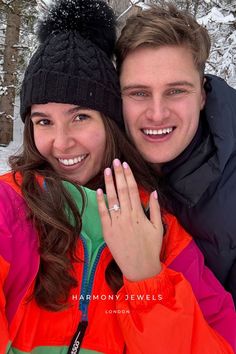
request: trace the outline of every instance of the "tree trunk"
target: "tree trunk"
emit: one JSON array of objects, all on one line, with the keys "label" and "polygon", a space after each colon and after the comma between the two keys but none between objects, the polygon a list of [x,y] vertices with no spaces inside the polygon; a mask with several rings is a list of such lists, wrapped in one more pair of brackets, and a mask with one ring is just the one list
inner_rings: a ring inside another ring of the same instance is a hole
[{"label": "tree trunk", "polygon": [[5,48],[3,62],[3,70],[4,74],[2,87],[6,89],[5,94],[1,97],[0,106],[0,145],[8,145],[13,139],[13,119],[14,113],[15,91],[15,87],[17,83],[17,69],[18,51],[17,46],[19,42],[20,24],[20,0],[16,0],[11,3],[11,6],[6,6],[6,18],[7,24],[5,36]]}]

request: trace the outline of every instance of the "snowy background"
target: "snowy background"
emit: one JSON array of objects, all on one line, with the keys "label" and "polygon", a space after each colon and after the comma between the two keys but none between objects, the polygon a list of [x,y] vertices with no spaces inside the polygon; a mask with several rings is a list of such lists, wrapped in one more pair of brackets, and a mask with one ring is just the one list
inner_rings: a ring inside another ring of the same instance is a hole
[{"label": "snowy background", "polygon": [[19,114],[19,100],[18,98],[15,105],[14,124],[13,141],[6,147],[1,147],[0,145],[0,175],[10,169],[9,168],[7,161],[8,161],[8,157],[14,154],[15,153],[19,152],[22,146],[23,131],[23,127],[24,127]]},{"label": "snowy background", "polygon": [[[219,3],[218,0],[212,3],[218,4],[218,7],[212,5],[206,15],[205,10],[197,16],[198,22],[207,27],[211,36],[212,42],[212,50],[206,70],[206,72],[218,75],[225,79],[232,87],[236,88],[236,30],[228,30],[231,28],[235,28],[236,19],[235,15],[236,5],[236,0],[232,0],[226,7],[221,4],[219,8],[220,1]],[[15,103],[14,120],[14,132],[13,141],[6,147],[0,147],[0,174],[5,172],[10,169],[7,162],[9,156],[20,151],[22,144],[23,125],[19,115],[19,98],[17,98]],[[35,38],[32,38],[32,33],[25,37],[30,44],[31,42],[31,51],[28,52],[28,56],[30,57],[32,51],[34,51],[36,43]],[[139,4],[135,6],[139,6],[144,8],[147,6],[143,3],[141,3],[137,0],[134,0],[129,2]],[[121,17],[127,13],[132,6],[130,6],[118,17]],[[211,0],[203,0],[204,5],[210,4]],[[50,4],[51,0],[44,0],[44,3]]]}]

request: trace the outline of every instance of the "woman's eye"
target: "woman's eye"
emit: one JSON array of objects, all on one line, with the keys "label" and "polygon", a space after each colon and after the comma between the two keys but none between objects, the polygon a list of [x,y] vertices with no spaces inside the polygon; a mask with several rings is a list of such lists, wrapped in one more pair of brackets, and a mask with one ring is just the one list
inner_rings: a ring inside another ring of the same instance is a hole
[{"label": "woman's eye", "polygon": [[86,114],[78,114],[75,118],[76,121],[83,121],[89,118],[90,117]]},{"label": "woman's eye", "polygon": [[46,125],[50,125],[50,123],[51,123],[49,119],[40,119],[34,123],[37,125],[40,125],[45,126]]}]

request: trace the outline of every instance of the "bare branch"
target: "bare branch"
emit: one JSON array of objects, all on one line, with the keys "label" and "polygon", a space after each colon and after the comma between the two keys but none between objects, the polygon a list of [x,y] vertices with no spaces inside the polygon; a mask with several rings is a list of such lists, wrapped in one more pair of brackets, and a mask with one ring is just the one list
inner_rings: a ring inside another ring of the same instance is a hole
[{"label": "bare branch", "polygon": [[143,1],[137,0],[129,0],[130,6],[118,16],[117,21],[118,21],[132,9],[133,7],[138,6],[139,3],[143,3]]},{"label": "bare branch", "polygon": [[49,7],[48,6],[45,2],[44,0],[36,0],[38,7],[38,8],[44,12],[48,12]]},{"label": "bare branch", "polygon": [[125,11],[118,16],[117,21],[118,21],[127,13],[132,9],[133,5],[130,5]]}]

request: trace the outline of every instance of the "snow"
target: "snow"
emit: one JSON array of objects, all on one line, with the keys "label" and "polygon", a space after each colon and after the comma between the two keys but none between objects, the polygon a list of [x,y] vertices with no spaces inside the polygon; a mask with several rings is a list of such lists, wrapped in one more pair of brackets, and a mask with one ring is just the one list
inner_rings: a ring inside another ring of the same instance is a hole
[{"label": "snow", "polygon": [[[236,88],[236,35],[236,30],[232,29],[232,27],[236,20],[235,13],[236,1],[231,1],[231,3],[227,5],[227,12],[225,6],[221,5],[217,3],[218,7],[214,6],[212,0],[205,0],[202,3],[202,9],[205,9],[204,5],[209,5],[206,11],[201,11],[197,20],[201,24],[207,27],[212,39],[212,48],[210,58],[205,71],[225,78],[228,84],[235,88]],[[19,114],[19,102],[16,102],[14,118],[14,133],[13,142],[10,143],[8,147],[0,147],[0,174],[6,172],[9,168],[7,161],[9,156],[20,151],[22,144],[23,123],[21,121]],[[37,44],[33,34],[30,34],[25,37],[25,44],[31,49],[25,52],[30,56]],[[135,5],[140,7],[144,10],[147,8],[150,1],[130,0],[130,5]],[[3,74],[1,66],[2,62],[0,64],[0,97],[6,88],[1,86],[1,77]],[[3,46],[3,37],[1,34],[5,27],[1,23],[0,30],[0,46]],[[44,0],[43,1],[45,8],[56,0]],[[121,17],[130,10],[132,6],[128,6],[127,9],[118,17]],[[43,14],[45,9],[39,7],[39,13]],[[9,3],[13,0],[3,0],[4,3]],[[210,5],[212,2],[212,8]]]},{"label": "snow", "polygon": [[10,168],[8,164],[8,157],[20,151],[21,147],[22,147],[23,133],[23,127],[24,127],[19,114],[19,105],[17,101],[15,107],[15,112],[14,116],[15,116],[14,120],[13,141],[6,147],[1,147],[0,145],[0,174],[1,174],[9,170]]},{"label": "snow", "polygon": [[233,15],[234,14],[230,14],[226,16],[225,16],[215,7],[213,7],[209,13],[205,16],[200,18],[198,18],[198,21],[201,25],[206,26],[210,21],[218,23],[230,24],[234,23],[235,19]]},{"label": "snow", "polygon": [[5,148],[0,146],[0,174],[1,174],[9,170],[10,168],[7,161],[8,161],[8,157],[14,154],[19,151],[22,145],[22,135],[23,129],[20,125],[18,121],[16,120],[15,128],[14,137],[14,141],[9,144],[8,147]]}]

